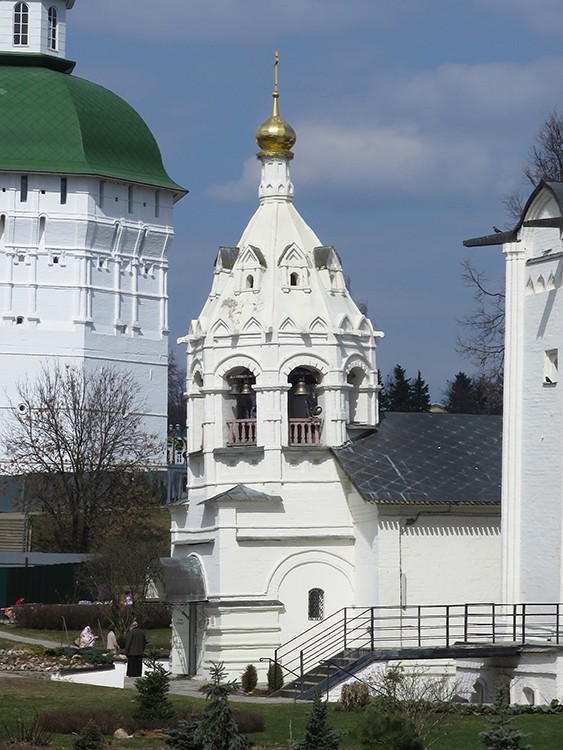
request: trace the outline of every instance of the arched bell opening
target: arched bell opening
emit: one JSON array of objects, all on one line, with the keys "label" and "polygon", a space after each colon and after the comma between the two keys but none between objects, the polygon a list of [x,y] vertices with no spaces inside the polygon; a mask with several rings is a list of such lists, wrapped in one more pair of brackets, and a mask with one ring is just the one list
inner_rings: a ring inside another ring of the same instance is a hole
[{"label": "arched bell opening", "polygon": [[369,420],[369,396],[366,388],[367,384],[367,377],[365,372],[359,367],[355,367],[347,374],[347,384],[351,387],[349,391],[349,424],[368,424]]},{"label": "arched bell opening", "polygon": [[322,423],[321,415],[324,410],[319,402],[319,388],[321,381],[321,374],[311,368],[301,367],[293,370],[288,377],[288,381],[291,386],[288,395],[289,445],[308,445],[320,443]]},{"label": "arched bell opening", "polygon": [[256,381],[255,375],[249,369],[240,367],[232,370],[225,376],[229,389],[226,398],[228,402],[226,423],[227,433],[226,442],[227,446],[256,445],[256,395],[254,389]]}]

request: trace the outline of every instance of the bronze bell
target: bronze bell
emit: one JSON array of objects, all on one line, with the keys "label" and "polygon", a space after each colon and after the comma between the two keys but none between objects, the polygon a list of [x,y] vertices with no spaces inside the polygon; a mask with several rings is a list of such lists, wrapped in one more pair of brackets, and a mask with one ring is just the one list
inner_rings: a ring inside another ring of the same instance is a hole
[{"label": "bronze bell", "polygon": [[300,378],[295,388],[293,396],[309,396],[309,391],[306,385],[304,378]]},{"label": "bronze bell", "polygon": [[253,391],[251,384],[247,381],[245,381],[240,392],[240,395],[246,396],[248,395],[252,395]]}]

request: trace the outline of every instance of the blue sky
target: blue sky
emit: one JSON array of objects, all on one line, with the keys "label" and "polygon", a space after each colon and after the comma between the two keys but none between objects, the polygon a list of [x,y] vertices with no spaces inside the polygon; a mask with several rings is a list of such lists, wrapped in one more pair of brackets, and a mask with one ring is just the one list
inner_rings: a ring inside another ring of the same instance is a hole
[{"label": "blue sky", "polygon": [[378,348],[378,365],[385,376],[399,362],[411,377],[420,369],[437,401],[456,372],[475,368],[454,351],[459,319],[471,309],[471,292],[462,286],[460,262],[468,257],[488,274],[493,287],[502,285],[503,261],[500,248],[464,250],[462,241],[508,224],[502,197],[521,186],[521,170],[542,119],[563,101],[563,4],[558,0],[289,0],[78,0],[68,17],[67,55],[78,62],[75,74],[111,88],[139,111],[157,137],[169,175],[191,191],[177,206],[169,288],[172,341],[186,332],[191,319],[197,316],[211,284],[212,265],[219,245],[235,245],[257,205],[259,170],[253,132],[270,113],[273,51],[280,51],[280,111],[298,133],[292,170],[298,210],[323,241],[339,251],[356,300],[366,301],[374,325],[386,333]]}]

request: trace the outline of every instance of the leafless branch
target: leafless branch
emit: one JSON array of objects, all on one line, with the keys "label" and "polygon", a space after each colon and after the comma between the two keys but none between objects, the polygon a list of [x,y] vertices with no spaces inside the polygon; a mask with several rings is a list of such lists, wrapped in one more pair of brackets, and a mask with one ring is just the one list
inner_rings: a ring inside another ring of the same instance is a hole
[{"label": "leafless branch", "polygon": [[78,367],[57,367],[45,367],[35,381],[27,381],[18,385],[16,403],[11,405],[11,415],[2,429],[7,473],[26,477],[26,500],[52,518],[56,542],[61,551],[88,551],[91,535],[104,512],[111,507],[132,473],[146,470],[160,452],[155,437],[144,432],[142,422],[144,406],[138,399],[138,385],[130,374],[107,367],[88,372]]},{"label": "leafless branch", "polygon": [[489,289],[486,275],[474,267],[468,259],[462,263],[462,276],[464,285],[474,289],[474,308],[459,322],[464,328],[466,335],[458,337],[456,347],[457,351],[467,357],[480,370],[496,378],[502,376],[504,355],[505,301],[504,292]]}]

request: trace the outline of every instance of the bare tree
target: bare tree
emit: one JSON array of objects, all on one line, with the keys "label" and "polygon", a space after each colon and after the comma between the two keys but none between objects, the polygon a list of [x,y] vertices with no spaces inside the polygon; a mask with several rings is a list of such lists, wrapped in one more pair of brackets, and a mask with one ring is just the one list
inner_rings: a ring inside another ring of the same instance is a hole
[{"label": "bare tree", "polygon": [[[459,322],[465,329],[465,335],[458,338],[456,350],[469,358],[480,369],[494,378],[502,377],[504,349],[504,292],[500,290],[492,290],[487,287],[487,280],[484,274],[471,265],[470,260],[463,263],[463,282],[474,289],[474,309]],[[563,115],[556,108],[542,121],[529,154],[528,160],[522,170],[522,176],[526,185],[536,187],[542,180],[553,181],[563,181]],[[504,201],[511,227],[520,220],[528,193],[523,189],[505,196]]]},{"label": "bare tree", "polygon": [[172,349],[170,348],[168,358],[168,420],[170,425],[179,425],[182,430],[186,425],[186,406],[184,398],[184,393],[186,386],[186,370],[179,365]]},{"label": "bare tree", "polygon": [[87,372],[80,367],[56,365],[53,369],[45,366],[35,380],[18,384],[16,404],[12,404],[10,417],[4,425],[3,436],[8,473],[25,477],[27,508],[41,510],[51,519],[56,549],[67,552],[86,552],[90,549],[93,533],[128,485],[132,473],[146,470],[157,455],[156,437],[146,434],[142,425],[144,406],[138,398],[139,387],[132,375],[109,367]]},{"label": "bare tree", "polygon": [[[522,170],[522,175],[526,184],[535,187],[543,180],[550,181],[563,181],[563,115],[554,109],[542,122],[535,138],[535,142],[531,148],[528,160]],[[520,219],[524,206],[526,196],[520,190],[506,196],[504,202],[510,219],[515,223]]]},{"label": "bare tree", "polygon": [[479,370],[486,373],[495,379],[501,378],[503,371],[505,320],[505,296],[504,291],[490,289],[487,285],[487,278],[484,273],[477,270],[468,259],[462,263],[462,276],[464,285],[473,289],[474,307],[460,322],[464,329],[464,335],[457,338],[457,350],[473,362]]},{"label": "bare tree", "polygon": [[[111,602],[111,620],[123,638],[131,622],[139,618],[139,605],[144,598],[147,579],[160,579],[159,557],[169,554],[169,512],[161,506],[162,492],[148,473],[137,471],[125,476],[120,493],[113,503],[111,511],[105,512],[96,535],[95,552],[82,567],[81,586],[90,592],[92,599]],[[125,594],[130,594],[130,602],[124,605]]]}]

